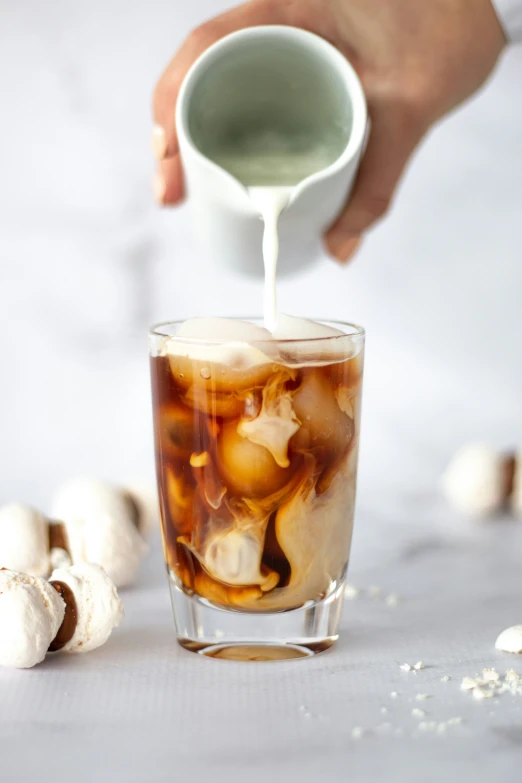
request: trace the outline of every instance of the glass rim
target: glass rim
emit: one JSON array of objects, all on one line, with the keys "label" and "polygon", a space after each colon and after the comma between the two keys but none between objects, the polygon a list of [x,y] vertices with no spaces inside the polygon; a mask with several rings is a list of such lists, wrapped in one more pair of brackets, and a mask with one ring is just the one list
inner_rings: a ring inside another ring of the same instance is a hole
[{"label": "glass rim", "polygon": [[[233,343],[246,342],[250,345],[265,345],[268,340],[248,340],[244,341],[237,339],[206,339],[190,337],[179,337],[175,334],[171,334],[165,331],[169,327],[180,326],[188,319],[175,319],[156,323],[149,328],[149,337],[171,338],[181,343],[204,345],[224,345]],[[278,344],[291,345],[306,343],[324,343],[345,338],[364,338],[366,334],[365,329],[357,324],[337,319],[306,319],[324,325],[329,325],[349,328],[354,331],[336,335],[332,335],[317,337],[292,338],[274,339]],[[263,321],[262,316],[249,317],[239,316],[210,316],[214,318],[224,318],[228,320],[243,321],[250,323]]]}]

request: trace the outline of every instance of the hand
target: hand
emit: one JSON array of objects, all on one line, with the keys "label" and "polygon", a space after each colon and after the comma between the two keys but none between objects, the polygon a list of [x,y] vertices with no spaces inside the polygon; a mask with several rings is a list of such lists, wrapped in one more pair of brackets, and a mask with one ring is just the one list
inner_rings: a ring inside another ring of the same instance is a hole
[{"label": "hand", "polygon": [[478,89],[491,72],[506,42],[490,0],[252,0],[202,25],[191,33],[164,72],[155,89],[153,148],[160,165],[154,187],[157,198],[162,204],[176,204],[183,197],[183,182],[175,128],[175,104],[180,86],[189,67],[206,48],[222,37],[241,28],[269,24],[287,24],[312,31],[333,43],[347,58],[357,71],[366,93],[371,124],[371,135],[351,197],[342,214],[326,234],[327,249],[338,259],[344,261],[353,253],[363,233],[388,210],[399,179],[415,147],[435,122]]}]

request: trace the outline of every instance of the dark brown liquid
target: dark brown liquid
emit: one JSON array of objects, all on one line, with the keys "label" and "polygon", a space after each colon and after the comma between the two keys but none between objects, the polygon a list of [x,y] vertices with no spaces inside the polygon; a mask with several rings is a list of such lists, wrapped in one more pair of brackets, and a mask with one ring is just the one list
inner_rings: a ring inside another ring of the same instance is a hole
[{"label": "dark brown liquid", "polygon": [[[362,356],[324,366],[293,368],[276,364],[241,371],[176,357],[153,357],[151,361],[157,472],[165,556],[169,568],[185,589],[218,604],[236,608],[251,608],[273,591],[296,583],[297,557],[287,539],[296,532],[281,530],[283,517],[292,521],[292,503],[311,497],[321,506],[321,496],[328,498],[338,473],[345,470],[358,441]],[[288,465],[277,464],[271,449],[238,434],[239,423],[256,419],[282,396],[290,400],[296,428],[285,446]],[[260,546],[259,576],[238,584],[239,577],[224,578],[223,573],[251,573],[243,561]],[[252,537],[251,547],[234,549],[240,536]],[[355,485],[355,467],[346,480]],[[306,601],[321,597],[317,594],[306,596]],[[308,537],[321,534],[308,529]],[[337,542],[332,539],[327,546],[334,548]],[[306,589],[299,587],[298,596]]]}]

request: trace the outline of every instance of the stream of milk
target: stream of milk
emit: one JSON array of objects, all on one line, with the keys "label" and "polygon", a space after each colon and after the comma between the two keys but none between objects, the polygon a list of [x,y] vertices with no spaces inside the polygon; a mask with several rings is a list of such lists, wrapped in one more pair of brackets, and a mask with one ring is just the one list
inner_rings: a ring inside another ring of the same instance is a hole
[{"label": "stream of milk", "polygon": [[258,131],[235,135],[234,142],[224,146],[217,146],[205,151],[208,156],[245,186],[254,208],[264,222],[263,242],[262,246],[265,278],[264,289],[264,327],[273,332],[277,323],[276,279],[279,250],[278,222],[281,214],[289,204],[295,187],[306,178],[330,165],[339,156],[339,130],[332,129],[331,137],[318,138],[309,132],[293,133]]}]

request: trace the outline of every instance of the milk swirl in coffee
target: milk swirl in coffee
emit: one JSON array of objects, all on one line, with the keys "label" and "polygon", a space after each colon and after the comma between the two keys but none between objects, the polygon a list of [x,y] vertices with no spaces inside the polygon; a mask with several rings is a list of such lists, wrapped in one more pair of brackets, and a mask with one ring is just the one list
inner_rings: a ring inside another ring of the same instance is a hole
[{"label": "milk swirl in coffee", "polygon": [[[342,583],[349,555],[354,507],[363,355],[360,334],[277,313],[275,291],[277,256],[277,219],[291,197],[292,182],[281,185],[267,180],[265,171],[263,183],[246,177],[250,195],[265,223],[263,249],[265,268],[264,326],[231,319],[191,319],[153,343],[152,368],[156,453],[165,554],[170,574],[182,591],[221,606],[250,611],[278,611],[292,609],[323,599]],[[318,155],[307,159],[314,171],[332,162]],[[296,181],[312,172],[303,168],[303,161],[294,161]],[[241,180],[237,161],[228,164]]]}]

